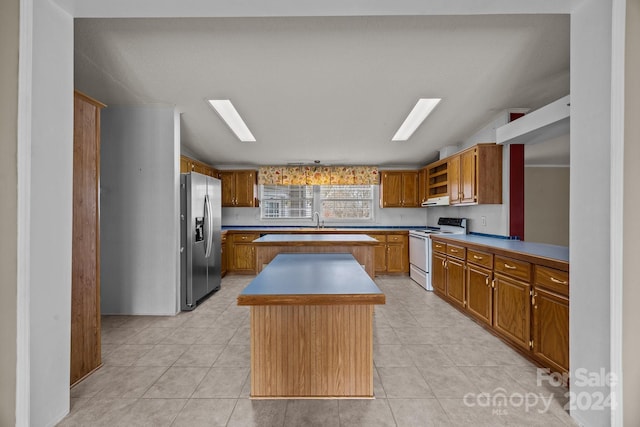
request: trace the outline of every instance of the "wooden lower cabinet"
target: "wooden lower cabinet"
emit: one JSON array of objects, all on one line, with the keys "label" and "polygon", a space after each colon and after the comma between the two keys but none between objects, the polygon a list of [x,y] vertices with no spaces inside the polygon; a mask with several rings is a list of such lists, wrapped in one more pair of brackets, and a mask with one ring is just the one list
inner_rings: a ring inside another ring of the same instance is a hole
[{"label": "wooden lower cabinet", "polygon": [[495,330],[519,346],[528,350],[530,347],[531,332],[530,313],[531,306],[530,299],[530,294],[531,288],[530,284],[504,276],[496,272],[494,281],[493,320]]},{"label": "wooden lower cabinet", "polygon": [[451,302],[463,308],[466,306],[465,293],[465,262],[452,257],[447,257],[446,266],[446,294],[449,298]]},{"label": "wooden lower cabinet", "polygon": [[251,274],[255,274],[256,269],[255,260],[255,248],[253,244],[241,244],[235,243],[233,246],[233,268],[234,272]]},{"label": "wooden lower cabinet", "polygon": [[444,296],[446,295],[446,271],[445,267],[446,261],[446,256],[435,252],[432,255],[432,267],[431,276],[432,284],[435,293]]},{"label": "wooden lower cabinet", "polygon": [[389,235],[387,238],[387,273],[407,273],[409,269],[408,250],[408,237],[399,235]]},{"label": "wooden lower cabinet", "polygon": [[569,302],[568,298],[541,288],[535,288],[533,301],[533,352],[535,357],[554,370],[561,372],[568,372],[569,366]]},{"label": "wooden lower cabinet", "polygon": [[466,291],[467,309],[470,314],[480,321],[488,325],[493,325],[493,303],[492,292],[493,294],[492,282],[493,274],[491,270],[470,264],[467,264],[466,284],[467,286]]}]

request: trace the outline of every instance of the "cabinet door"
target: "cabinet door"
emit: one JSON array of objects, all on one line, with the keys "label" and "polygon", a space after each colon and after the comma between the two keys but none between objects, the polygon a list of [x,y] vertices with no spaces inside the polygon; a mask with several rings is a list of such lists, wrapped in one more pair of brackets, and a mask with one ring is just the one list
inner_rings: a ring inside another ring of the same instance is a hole
[{"label": "cabinet door", "polygon": [[220,171],[219,175],[221,182],[221,203],[222,207],[234,207],[235,180],[233,171]]},{"label": "cabinet door", "polygon": [[406,264],[405,249],[405,245],[401,243],[387,243],[387,273],[399,273],[406,272],[408,265]]},{"label": "cabinet door", "polygon": [[496,273],[494,281],[494,329],[518,345],[529,350],[530,336],[530,284],[512,279],[506,277]]},{"label": "cabinet door", "polygon": [[465,307],[466,303],[465,298],[465,266],[464,262],[451,257],[447,257],[446,269],[447,283],[447,287],[446,292],[451,301],[461,307]]},{"label": "cabinet door", "polygon": [[446,271],[445,266],[447,257],[435,252],[432,254],[431,279],[432,285],[436,293],[442,295],[446,295]]},{"label": "cabinet door", "polygon": [[235,207],[253,207],[255,204],[255,196],[256,176],[255,171],[235,171]]},{"label": "cabinet door", "polygon": [[255,252],[253,244],[234,244],[234,252],[233,257],[234,267],[234,271],[247,273],[251,273],[255,272]]},{"label": "cabinet door", "polygon": [[544,364],[559,372],[568,372],[569,366],[569,303],[567,298],[537,287],[534,292],[533,307],[533,348],[534,356]]},{"label": "cabinet door", "polygon": [[374,247],[375,273],[382,273],[386,272],[387,260],[386,239],[386,235],[382,234],[372,234],[368,236],[376,239],[379,243]]},{"label": "cabinet door", "polygon": [[474,203],[476,200],[476,149],[472,150],[466,151],[460,155],[460,193],[461,191],[460,203]]},{"label": "cabinet door", "polygon": [[418,175],[418,171],[412,171],[408,172],[402,172],[402,207],[419,207],[419,192]]},{"label": "cabinet door", "polygon": [[402,207],[402,173],[398,172],[384,172],[382,175],[381,198],[381,208],[390,207]]},{"label": "cabinet door", "polygon": [[420,205],[427,200],[428,196],[428,168],[424,168],[419,171],[418,178],[418,201]]},{"label": "cabinet door", "polygon": [[467,301],[467,308],[471,314],[479,320],[489,325],[492,325],[492,294],[493,294],[491,285],[492,279],[492,271],[487,269],[475,266],[471,264],[467,264],[467,281],[466,279],[467,291],[466,297]]},{"label": "cabinet door", "polygon": [[461,195],[460,170],[461,161],[459,155],[450,158],[448,165],[449,192],[450,200],[450,204],[456,204],[460,203],[461,199]]}]

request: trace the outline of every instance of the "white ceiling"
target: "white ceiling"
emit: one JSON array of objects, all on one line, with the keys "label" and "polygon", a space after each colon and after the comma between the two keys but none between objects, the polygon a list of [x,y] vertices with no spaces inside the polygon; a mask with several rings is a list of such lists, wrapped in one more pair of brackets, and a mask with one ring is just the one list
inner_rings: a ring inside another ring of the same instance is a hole
[{"label": "white ceiling", "polygon": [[[120,19],[76,19],[75,44],[75,87],[109,105],[138,104],[175,105],[182,114],[182,144],[186,151],[214,165],[254,165],[320,161],[324,164],[422,165],[435,158],[440,147],[460,143],[492,119],[502,109],[522,107],[536,109],[569,93],[569,15],[530,15],[323,17]],[[230,98],[258,140],[254,143],[240,143],[204,100],[214,98]],[[442,97],[442,101],[408,142],[390,142],[393,135],[419,97]]]}]

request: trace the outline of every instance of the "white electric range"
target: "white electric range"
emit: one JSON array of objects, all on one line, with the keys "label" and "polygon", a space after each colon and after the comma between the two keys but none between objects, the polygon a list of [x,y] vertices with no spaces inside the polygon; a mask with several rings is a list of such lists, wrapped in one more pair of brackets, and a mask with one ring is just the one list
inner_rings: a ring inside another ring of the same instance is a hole
[{"label": "white electric range", "polygon": [[431,239],[428,237],[433,234],[467,234],[467,218],[446,218],[440,217],[438,221],[439,228],[428,228],[409,231],[409,243],[410,275],[411,279],[427,290],[432,291],[431,279],[430,275],[432,258]]}]

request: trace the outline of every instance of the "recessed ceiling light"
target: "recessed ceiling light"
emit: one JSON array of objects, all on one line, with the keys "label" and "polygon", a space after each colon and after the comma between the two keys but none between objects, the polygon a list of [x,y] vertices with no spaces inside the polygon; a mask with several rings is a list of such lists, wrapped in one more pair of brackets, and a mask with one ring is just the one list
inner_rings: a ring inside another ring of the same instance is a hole
[{"label": "recessed ceiling light", "polygon": [[420,98],[414,107],[391,140],[394,141],[407,141],[415,131],[441,100],[441,98]]},{"label": "recessed ceiling light", "polygon": [[207,100],[210,104],[235,134],[241,142],[256,142],[255,138],[233,105],[230,100]]}]

